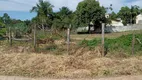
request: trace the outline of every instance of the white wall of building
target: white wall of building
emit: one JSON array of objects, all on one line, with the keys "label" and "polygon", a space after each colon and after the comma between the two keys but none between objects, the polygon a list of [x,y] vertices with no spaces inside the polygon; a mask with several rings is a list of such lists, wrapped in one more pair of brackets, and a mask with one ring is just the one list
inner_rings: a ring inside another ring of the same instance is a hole
[{"label": "white wall of building", "polygon": [[111,23],[112,21],[111,26],[124,26],[122,22],[123,21],[116,21],[112,20]]},{"label": "white wall of building", "polygon": [[[142,14],[140,14],[136,17],[136,24],[141,24],[139,22],[142,21]],[[141,23],[142,24],[142,23]]]}]

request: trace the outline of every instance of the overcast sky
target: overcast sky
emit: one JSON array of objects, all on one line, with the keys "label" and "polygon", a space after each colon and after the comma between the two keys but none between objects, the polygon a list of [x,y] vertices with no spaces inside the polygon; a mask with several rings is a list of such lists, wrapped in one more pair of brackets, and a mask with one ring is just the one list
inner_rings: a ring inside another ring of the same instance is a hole
[{"label": "overcast sky", "polygon": [[[29,12],[29,11],[32,7],[33,6],[39,1],[37,0],[0,0],[0,15],[1,15],[5,12],[9,12],[9,11],[14,13],[14,12],[16,13],[21,12],[19,13],[24,12],[30,13]],[[116,12],[118,12],[122,6],[126,6],[137,5],[141,7],[142,7],[142,0],[99,0],[100,4],[106,7],[108,7],[111,3],[113,6],[113,10]],[[80,1],[84,1],[82,0],[48,0],[53,6],[54,4],[54,6],[53,10],[56,11],[58,11],[60,7],[61,8],[63,6],[65,6],[69,8],[74,11],[75,9],[76,11],[76,7],[77,5]]]}]

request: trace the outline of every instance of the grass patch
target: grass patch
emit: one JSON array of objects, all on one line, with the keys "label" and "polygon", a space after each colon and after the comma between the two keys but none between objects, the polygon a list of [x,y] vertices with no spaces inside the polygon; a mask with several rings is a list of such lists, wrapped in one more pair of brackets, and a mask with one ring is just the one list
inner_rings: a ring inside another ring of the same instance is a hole
[{"label": "grass patch", "polygon": [[[110,52],[116,51],[117,52],[121,50],[122,50],[127,53],[131,53],[131,50],[132,46],[131,48],[132,44],[132,34],[128,34],[130,35],[124,35],[120,37],[113,39],[111,39],[105,38],[105,49],[106,47],[109,51]],[[84,40],[79,43],[79,45],[84,46],[82,47],[87,47],[91,48],[91,49],[96,47],[97,46],[101,44],[101,39],[96,39],[96,38],[92,40]],[[135,43],[135,51],[138,52],[142,51],[142,44],[139,42],[142,42],[142,35],[140,34],[136,34],[135,37],[136,38]],[[138,38],[139,40],[140,41],[137,40]]]},{"label": "grass patch", "polygon": [[65,36],[66,35],[62,32],[55,33],[51,32],[47,32],[39,31],[37,32],[38,34],[37,35],[37,39],[45,39],[50,38],[54,40],[58,40],[64,38]]}]

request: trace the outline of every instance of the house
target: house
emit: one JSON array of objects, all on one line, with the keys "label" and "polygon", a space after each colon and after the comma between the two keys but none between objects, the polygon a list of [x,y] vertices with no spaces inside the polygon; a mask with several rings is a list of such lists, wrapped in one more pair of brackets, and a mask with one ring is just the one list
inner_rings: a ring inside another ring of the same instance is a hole
[{"label": "house", "polygon": [[142,24],[142,14],[140,14],[136,16],[136,24]]},{"label": "house", "polygon": [[116,20],[111,20],[111,24],[106,25],[109,26],[116,26],[114,27],[120,26],[124,26],[122,22],[121,18],[117,18]]},{"label": "house", "polygon": [[105,18],[109,18],[110,16],[110,14],[106,13],[105,16]]}]

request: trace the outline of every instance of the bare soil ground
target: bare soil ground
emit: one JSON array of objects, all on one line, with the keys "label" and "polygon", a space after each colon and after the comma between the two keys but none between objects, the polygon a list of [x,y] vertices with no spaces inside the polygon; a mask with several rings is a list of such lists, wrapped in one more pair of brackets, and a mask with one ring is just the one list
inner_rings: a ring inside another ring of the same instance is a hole
[{"label": "bare soil ground", "polygon": [[26,78],[22,77],[10,76],[0,76],[0,80],[142,80],[142,76],[127,76],[115,77],[111,77],[107,78],[109,77],[105,78],[98,78],[94,79],[96,78],[92,79],[57,79],[43,78]]}]

